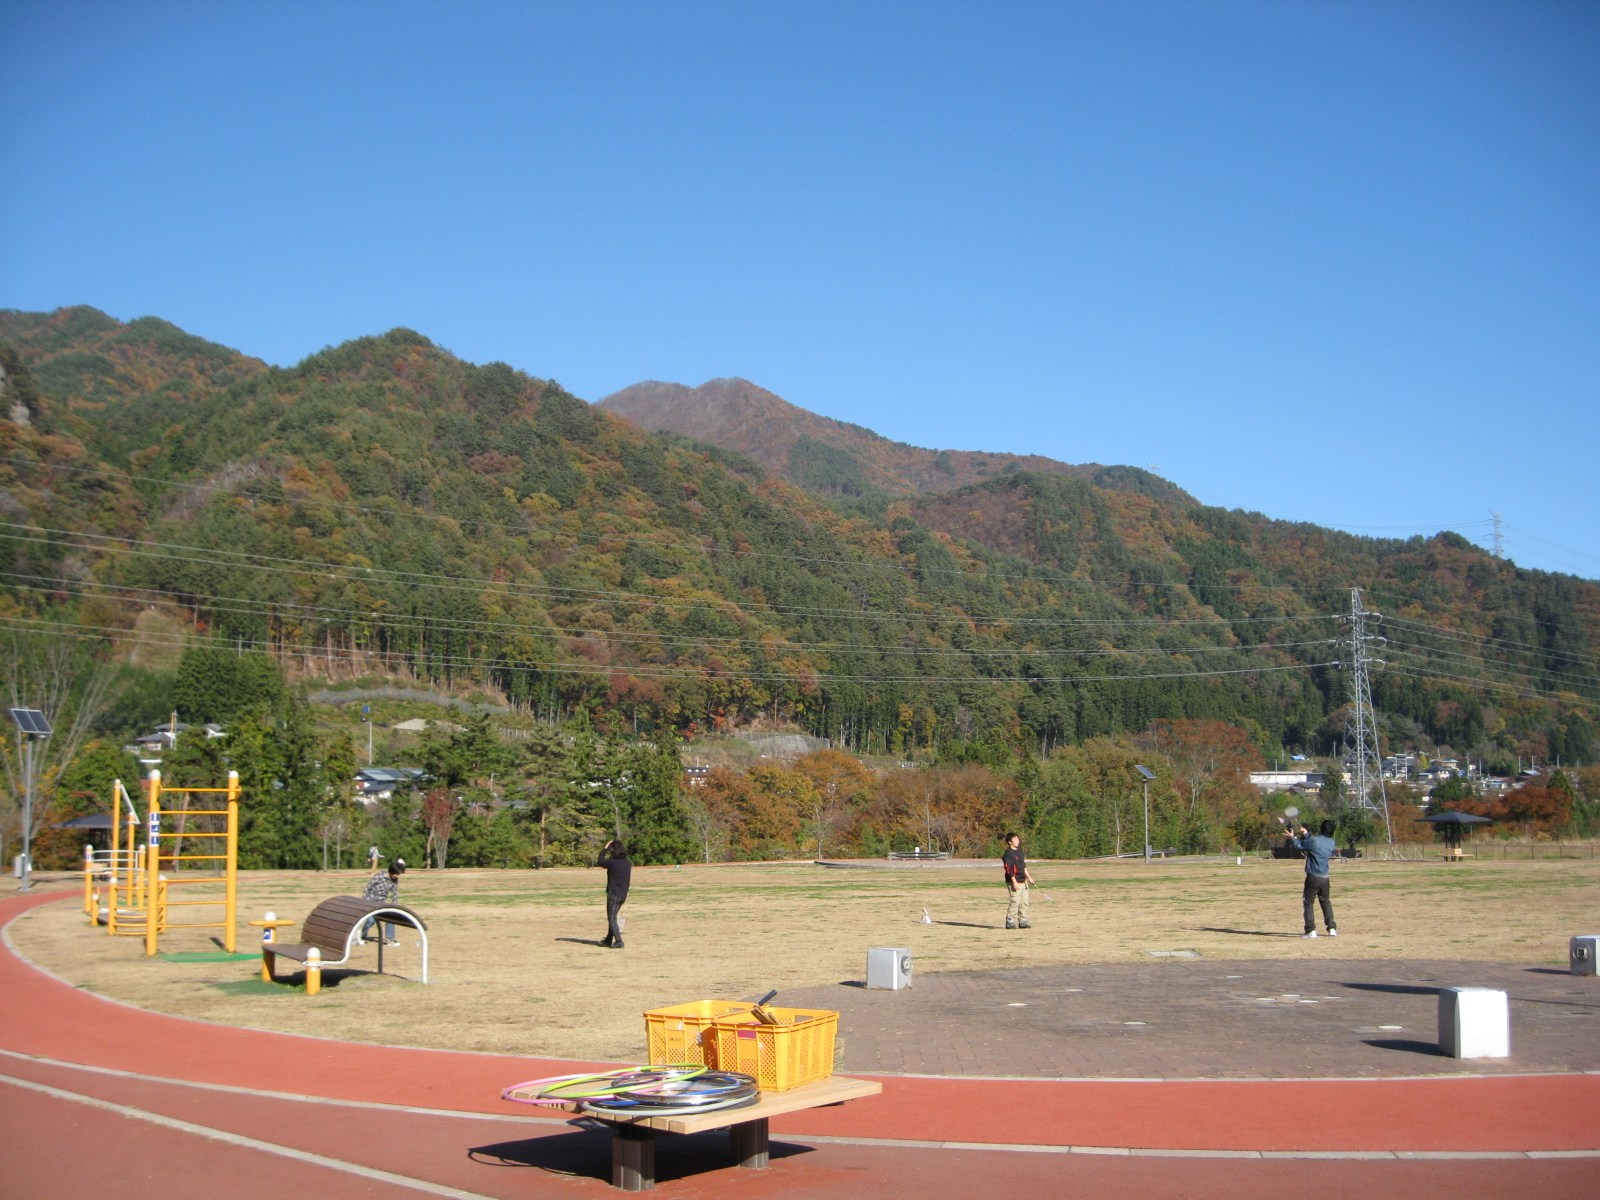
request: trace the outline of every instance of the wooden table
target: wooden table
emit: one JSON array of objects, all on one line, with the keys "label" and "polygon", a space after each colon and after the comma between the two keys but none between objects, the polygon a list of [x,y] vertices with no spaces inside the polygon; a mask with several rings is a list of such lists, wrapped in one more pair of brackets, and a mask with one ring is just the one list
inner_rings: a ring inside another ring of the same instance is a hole
[{"label": "wooden table", "polygon": [[612,1184],[625,1191],[642,1191],[655,1187],[655,1138],[658,1133],[689,1134],[728,1128],[732,1154],[739,1167],[759,1169],[769,1166],[769,1117],[844,1102],[882,1092],[882,1083],[837,1075],[781,1092],[764,1093],[755,1105],[706,1113],[632,1118],[587,1111],[585,1117],[609,1124],[613,1133]]}]

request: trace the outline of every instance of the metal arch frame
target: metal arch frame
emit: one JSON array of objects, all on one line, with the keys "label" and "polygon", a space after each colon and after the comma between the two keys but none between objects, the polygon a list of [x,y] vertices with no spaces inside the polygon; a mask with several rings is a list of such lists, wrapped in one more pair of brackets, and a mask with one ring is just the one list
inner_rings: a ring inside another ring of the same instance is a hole
[{"label": "metal arch frame", "polygon": [[[344,956],[336,962],[322,962],[324,967],[347,965],[355,946],[366,944],[366,939],[361,937],[361,930],[372,920],[404,925],[417,931],[421,937],[422,959],[421,983],[428,984],[428,941],[426,925],[419,915],[402,906],[394,905],[376,909],[355,924],[347,936]],[[377,939],[378,973],[383,974],[384,939],[380,930]],[[383,914],[394,914],[390,918]]]}]

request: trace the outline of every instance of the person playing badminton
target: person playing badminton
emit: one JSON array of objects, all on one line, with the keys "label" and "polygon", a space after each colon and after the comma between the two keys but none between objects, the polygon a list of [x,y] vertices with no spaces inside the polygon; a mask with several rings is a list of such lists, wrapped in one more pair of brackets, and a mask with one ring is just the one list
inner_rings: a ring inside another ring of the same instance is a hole
[{"label": "person playing badminton", "polygon": [[1029,886],[1033,881],[1020,846],[1020,834],[1008,833],[1005,838],[1007,848],[1002,857],[1009,897],[1005,925],[1006,929],[1023,929],[1032,928],[1028,919],[1029,907]]},{"label": "person playing badminton", "polygon": [[607,871],[606,907],[607,911],[608,933],[600,944],[605,947],[623,949],[624,945],[620,926],[619,913],[627,898],[630,889],[632,865],[624,842],[618,838],[607,843],[597,863]]},{"label": "person playing badminton", "polygon": [[[1304,825],[1298,827],[1298,838],[1287,828],[1288,822],[1281,816],[1278,820],[1285,825],[1287,842],[1303,852],[1305,859],[1305,877],[1303,891],[1303,904],[1304,938],[1317,938],[1314,905],[1319,902],[1329,937],[1338,935],[1330,895],[1330,863],[1338,848],[1333,837],[1337,824],[1332,820],[1321,821],[1320,835],[1312,835]],[[1290,808],[1289,813],[1298,816],[1297,811]]]}]

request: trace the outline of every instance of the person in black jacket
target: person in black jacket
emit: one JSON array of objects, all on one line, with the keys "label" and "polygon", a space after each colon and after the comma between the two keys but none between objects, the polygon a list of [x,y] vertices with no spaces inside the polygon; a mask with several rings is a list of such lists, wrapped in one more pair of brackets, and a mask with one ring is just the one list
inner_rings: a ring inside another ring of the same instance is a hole
[{"label": "person in black jacket", "polygon": [[620,949],[624,947],[618,920],[619,911],[627,898],[631,882],[632,864],[628,857],[626,846],[622,840],[616,839],[606,845],[596,865],[606,868],[607,876],[606,901],[608,932],[601,946]]}]

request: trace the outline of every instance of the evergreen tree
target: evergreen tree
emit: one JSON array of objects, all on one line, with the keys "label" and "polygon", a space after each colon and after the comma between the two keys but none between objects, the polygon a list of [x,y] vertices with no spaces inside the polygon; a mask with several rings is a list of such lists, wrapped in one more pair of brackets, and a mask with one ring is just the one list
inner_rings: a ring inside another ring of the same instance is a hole
[{"label": "evergreen tree", "polygon": [[282,674],[276,663],[266,654],[254,651],[239,653],[231,648],[212,645],[186,647],[180,661],[174,686],[174,700],[181,721],[189,723],[226,722],[236,714],[252,707],[277,704],[282,696],[284,686]]},{"label": "evergreen tree", "polygon": [[640,744],[628,754],[624,810],[627,843],[633,860],[641,864],[680,863],[694,860],[695,845],[688,819],[678,800],[678,791],[682,768],[676,745],[656,748]]}]

